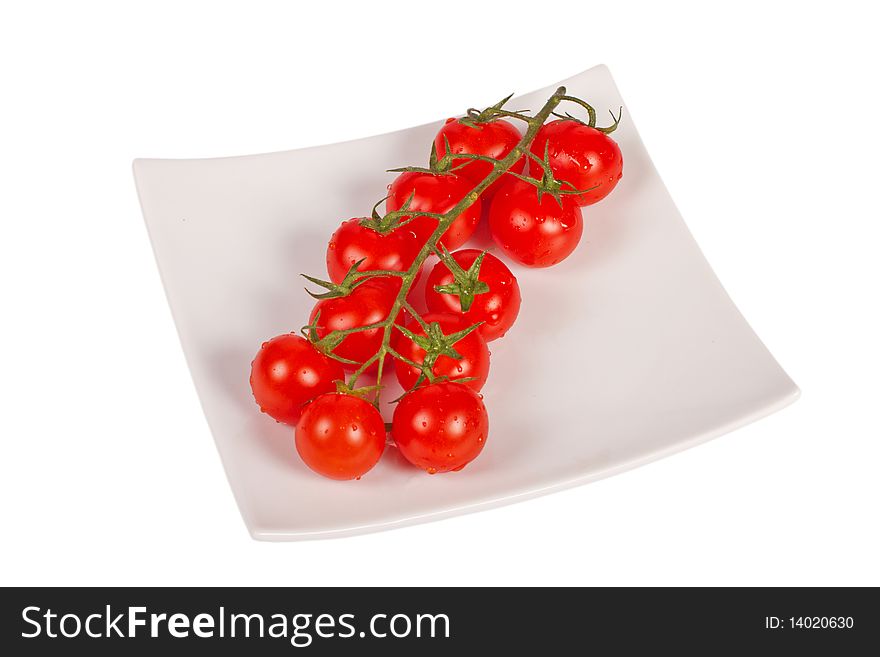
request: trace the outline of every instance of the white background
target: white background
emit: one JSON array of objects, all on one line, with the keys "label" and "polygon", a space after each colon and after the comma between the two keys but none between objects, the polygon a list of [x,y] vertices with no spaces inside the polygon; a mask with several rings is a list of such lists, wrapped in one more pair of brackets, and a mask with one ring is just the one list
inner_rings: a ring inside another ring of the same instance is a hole
[{"label": "white background", "polygon": [[[0,584],[231,584],[235,585],[438,584],[880,584],[878,512],[880,317],[880,239],[876,19],[866,15],[870,3],[718,3],[458,2],[429,3],[252,2],[6,3],[0,11],[0,489]],[[557,81],[598,63],[608,63],[651,154],[694,234],[734,300],[804,393],[795,405],[759,423],[660,462],[595,484],[489,512],[354,538],[287,544],[254,543],[238,516],[183,359],[139,211],[130,169],[132,158],[218,156],[286,149],[354,138],[427,122]]]}]

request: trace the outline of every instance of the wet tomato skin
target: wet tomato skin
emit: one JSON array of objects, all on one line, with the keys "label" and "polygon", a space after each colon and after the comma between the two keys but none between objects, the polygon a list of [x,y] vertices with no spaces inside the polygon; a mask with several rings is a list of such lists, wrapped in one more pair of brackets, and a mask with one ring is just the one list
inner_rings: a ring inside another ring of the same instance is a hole
[{"label": "wet tomato skin", "polygon": [[344,380],[344,372],[341,364],[320,353],[305,339],[294,334],[283,334],[264,343],[252,362],[250,380],[253,395],[261,410],[280,422],[294,425],[300,416],[303,405],[321,394],[335,390],[335,380]]},{"label": "wet tomato skin", "polygon": [[[320,339],[335,330],[344,330],[374,324],[386,319],[394,303],[400,284],[399,280],[379,278],[373,278],[359,285],[349,294],[345,296],[325,299],[318,301],[312,310],[309,321],[311,325],[317,321],[317,334]],[[334,349],[333,353],[343,358],[362,363],[378,352],[382,342],[383,328],[376,328],[350,334]],[[345,364],[344,368],[353,369],[358,366]]]},{"label": "wet tomato skin", "polygon": [[443,382],[421,387],[405,396],[398,404],[394,413],[392,425],[392,436],[400,452],[409,462],[431,474],[460,470],[477,457],[484,448],[489,429],[489,421],[485,406],[480,396],[468,387],[454,382]]},{"label": "wet tomato skin", "polygon": [[[489,292],[475,295],[472,304],[467,312],[462,313],[459,295],[437,292],[436,287],[454,283],[454,276],[442,261],[437,263],[429,274],[425,290],[426,303],[430,311],[437,313],[448,312],[462,316],[467,324],[483,322],[478,330],[487,342],[503,337],[515,322],[521,305],[521,292],[516,278],[502,261],[490,253],[486,253],[481,264],[478,278],[489,286]],[[466,272],[482,252],[477,249],[462,249],[451,254],[453,258]]]},{"label": "wet tomato skin", "polygon": [[[390,212],[401,209],[412,194],[412,199],[409,206],[410,210],[443,214],[460,202],[475,186],[467,179],[451,173],[437,174],[410,171],[401,173],[391,184],[386,202],[386,210]],[[478,198],[454,220],[439,241],[450,250],[460,247],[473,235],[481,216],[481,202]],[[419,247],[423,246],[437,226],[437,220],[432,217],[415,217],[402,227],[412,231],[416,236]]]},{"label": "wet tomato skin", "polygon": [[[508,155],[518,144],[522,137],[518,129],[509,121],[500,119],[478,124],[474,127],[462,123],[457,119],[448,119],[435,137],[434,144],[439,159],[447,153],[446,147],[447,141],[453,155],[462,153],[488,156],[497,159],[501,159]],[[456,170],[456,174],[469,180],[472,187],[483,181],[492,171],[492,164],[488,162],[459,158],[453,160],[453,166],[465,165]],[[501,178],[493,183],[483,192],[482,197],[487,200],[496,192],[502,181],[510,176],[504,174]],[[525,155],[515,162],[510,171],[521,174],[525,167]]]},{"label": "wet tomato skin", "polygon": [[412,264],[421,246],[414,233],[405,226],[384,234],[362,225],[358,217],[343,222],[333,234],[328,244],[326,258],[328,274],[332,282],[340,284],[352,265],[362,259],[357,271],[380,270],[406,271]]},{"label": "wet tomato skin", "polygon": [[296,427],[295,438],[296,450],[307,466],[317,473],[329,478],[339,480],[358,479],[372,468],[379,460],[385,448],[386,436],[384,421],[376,408],[364,399],[352,395],[336,393],[325,393],[306,406]]},{"label": "wet tomato skin", "polygon": [[[561,119],[546,124],[540,129],[530,149],[533,154],[543,159],[546,146],[552,172],[558,180],[570,183],[574,189],[591,191],[571,196],[579,206],[591,205],[603,199],[611,193],[622,177],[623,165],[622,153],[617,143],[607,134],[573,120]],[[541,177],[540,167],[533,161],[529,162],[530,176]]]},{"label": "wet tomato skin", "polygon": [[505,183],[493,199],[488,216],[490,230],[494,240],[511,259],[530,267],[547,267],[557,264],[569,256],[577,247],[583,232],[582,212],[570,195],[562,195],[560,204],[549,194],[544,193],[539,202],[536,186],[521,180],[515,179]]}]

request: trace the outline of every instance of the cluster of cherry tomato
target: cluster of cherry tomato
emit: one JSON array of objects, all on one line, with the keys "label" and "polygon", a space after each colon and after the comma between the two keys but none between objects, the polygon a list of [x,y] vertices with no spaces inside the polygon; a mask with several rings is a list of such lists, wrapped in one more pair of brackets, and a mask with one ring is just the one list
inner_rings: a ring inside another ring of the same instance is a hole
[{"label": "cluster of cherry tomato", "polygon": [[[558,264],[575,250],[583,230],[582,208],[608,196],[623,174],[621,150],[607,133],[570,117],[550,121],[539,128],[527,152],[453,219],[432,250],[441,258],[427,275],[424,300],[429,312],[421,316],[400,295],[405,279],[411,284],[428,252],[424,247],[438,228],[438,217],[452,210],[496,169],[492,160],[502,160],[519,146],[524,137],[513,123],[486,110],[481,116],[448,120],[435,137],[431,169],[404,169],[389,186],[385,216],[398,216],[396,224],[380,226],[378,216],[345,220],[330,237],[326,258],[329,282],[317,281],[330,291],[317,297],[303,338],[290,332],[264,343],[253,361],[250,382],[258,407],[277,421],[295,426],[295,446],[301,458],[313,471],[334,479],[358,479],[378,462],[386,446],[387,427],[377,408],[378,392],[369,388],[355,388],[352,378],[393,368],[406,394],[397,401],[390,429],[395,446],[408,461],[432,474],[459,470],[481,453],[488,434],[488,417],[480,392],[489,374],[489,342],[500,338],[513,326],[522,302],[516,278],[501,260],[488,252],[463,247],[485,215],[494,241],[510,259],[532,268]],[[357,373],[346,382],[346,371]]]}]

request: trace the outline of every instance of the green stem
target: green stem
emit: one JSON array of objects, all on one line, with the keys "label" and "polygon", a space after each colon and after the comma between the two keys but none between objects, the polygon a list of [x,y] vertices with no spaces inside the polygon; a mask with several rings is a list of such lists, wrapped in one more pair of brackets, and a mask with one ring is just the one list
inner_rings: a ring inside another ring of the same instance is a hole
[{"label": "green stem", "polygon": [[390,347],[389,348],[389,354],[396,359],[401,361],[406,364],[411,366],[417,369],[422,369],[422,365],[411,360]]},{"label": "green stem", "polygon": [[591,127],[595,127],[597,118],[595,109],[588,103],[578,98],[569,96],[565,96],[562,100],[569,101],[579,105],[587,111],[588,117],[588,125]]},{"label": "green stem", "polygon": [[409,300],[404,299],[402,303],[402,308],[407,311],[413,316],[423,329],[427,332],[428,326],[426,322],[416,310],[408,301]]},{"label": "green stem", "polygon": [[371,324],[354,327],[347,329],[341,329],[335,330],[327,334],[321,341],[330,342],[339,337],[345,337],[351,334],[381,328],[385,328],[388,324],[387,320],[383,320]]},{"label": "green stem", "polygon": [[378,352],[368,359],[356,370],[352,374],[349,378],[348,385],[353,390],[359,377],[376,361],[379,356]]},{"label": "green stem", "polygon": [[405,272],[390,270],[369,270],[365,271],[358,271],[357,274],[358,279],[377,277],[404,277]]},{"label": "green stem", "polygon": [[528,122],[532,119],[521,112],[523,111],[512,111],[501,109],[492,109],[491,112],[493,116],[498,117],[502,117],[518,119],[527,122]]}]

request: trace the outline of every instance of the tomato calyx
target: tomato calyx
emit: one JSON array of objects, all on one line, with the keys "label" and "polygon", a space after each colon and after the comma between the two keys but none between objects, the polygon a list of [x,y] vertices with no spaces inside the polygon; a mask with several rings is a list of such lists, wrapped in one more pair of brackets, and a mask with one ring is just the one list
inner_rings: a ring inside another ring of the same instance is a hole
[{"label": "tomato calyx", "polygon": [[454,277],[454,281],[448,284],[435,286],[434,290],[439,293],[458,296],[462,312],[470,310],[476,295],[490,292],[490,288],[487,283],[479,279],[480,268],[485,257],[486,251],[482,251],[467,270],[462,268],[443,245],[438,253],[440,259]]},{"label": "tomato calyx", "polygon": [[363,277],[362,272],[358,272],[358,268],[367,258],[362,258],[352,264],[340,283],[335,283],[314,277],[305,274],[301,274],[302,277],[314,284],[326,289],[326,292],[320,293],[311,292],[307,287],[305,290],[311,297],[317,300],[335,298],[347,296],[359,285],[365,282],[369,277]]},{"label": "tomato calyx", "polygon": [[530,110],[517,110],[513,111],[504,109],[503,106],[513,97],[512,93],[497,103],[488,107],[481,111],[474,108],[469,108],[466,113],[466,116],[458,119],[459,123],[470,127],[479,129],[482,124],[488,123],[502,117],[511,118],[516,118],[527,122],[531,119],[526,115]]},{"label": "tomato calyx", "polygon": [[464,357],[455,349],[453,345],[471,333],[478,329],[483,322],[477,323],[466,328],[447,335],[443,333],[440,323],[436,321],[426,322],[419,316],[415,316],[426,335],[420,335],[399,324],[395,325],[398,330],[426,353],[422,361],[418,363],[405,357],[401,354],[394,352],[392,355],[411,367],[420,370],[420,374],[412,389],[417,388],[426,380],[431,384],[447,377],[436,376],[433,371],[437,360],[440,356],[447,356],[456,360],[460,360]]},{"label": "tomato calyx", "polygon": [[560,206],[562,205],[561,195],[581,195],[596,189],[598,185],[582,190],[576,189],[574,185],[567,181],[557,179],[553,174],[549,159],[549,142],[545,142],[544,157],[540,158],[530,151],[526,154],[541,167],[542,173],[541,178],[536,178],[525,175],[509,172],[513,176],[530,184],[537,188],[538,202],[542,200],[543,194],[548,194],[553,197]]},{"label": "tomato calyx", "polygon": [[353,365],[362,365],[357,361],[345,358],[334,353],[334,349],[340,345],[348,333],[341,331],[332,331],[323,338],[320,338],[317,330],[319,325],[321,312],[317,311],[313,321],[301,329],[302,335],[321,353],[331,358],[344,364]]},{"label": "tomato calyx", "polygon": [[390,169],[386,171],[392,173],[399,173],[412,172],[429,174],[434,175],[443,175],[453,173],[455,169],[461,167],[453,167],[453,156],[448,139],[444,136],[444,142],[446,147],[444,157],[438,157],[436,145],[432,143],[431,149],[429,157],[428,167],[409,166]]},{"label": "tomato calyx", "polygon": [[412,212],[409,209],[416,193],[413,191],[398,210],[388,212],[383,215],[379,215],[378,208],[380,205],[388,200],[389,196],[385,196],[374,205],[371,212],[371,216],[360,220],[360,225],[373,230],[381,234],[385,235],[409,223],[415,218],[419,216],[436,216],[431,213],[419,212],[420,211]]},{"label": "tomato calyx", "polygon": [[[429,217],[439,222],[445,219],[446,215],[442,213],[430,212],[419,210],[409,210],[417,192],[413,190],[397,210],[388,211],[383,215],[379,214],[378,209],[379,205],[389,200],[390,195],[380,199],[373,207],[370,218],[361,219],[361,225],[383,234],[387,234],[408,224],[419,217]],[[403,168],[387,170],[391,172],[411,172],[427,173],[433,175],[442,175],[449,174],[449,172],[436,172],[429,169],[417,167],[403,167]]]},{"label": "tomato calyx", "polygon": [[318,330],[321,315],[320,310],[316,314],[312,322],[301,329],[303,335],[319,352],[332,359],[344,364],[358,366],[362,365],[362,363],[339,355],[333,352],[343,341],[346,337],[352,333],[368,330],[375,327],[369,326],[346,330],[335,330],[330,332],[323,338],[319,337]]},{"label": "tomato calyx", "polygon": [[305,291],[313,298],[318,300],[343,297],[349,295],[359,286],[365,283],[372,278],[383,277],[402,277],[405,272],[401,272],[389,270],[359,271],[359,267],[367,258],[362,258],[352,264],[341,282],[335,283],[307,275],[301,274],[306,280],[327,290],[322,293],[314,293],[306,288]]},{"label": "tomato calyx", "polygon": [[581,99],[571,96],[564,96],[561,101],[569,101],[581,106],[587,111],[588,121],[581,120],[567,112],[564,115],[557,112],[551,112],[552,115],[560,119],[574,121],[578,123],[595,129],[605,134],[610,134],[616,130],[622,117],[622,105],[619,109],[617,116],[614,115],[613,111],[609,110],[613,123],[607,127],[599,127],[596,125],[597,119],[597,115],[595,110],[592,106]]}]

